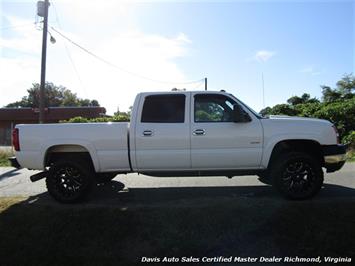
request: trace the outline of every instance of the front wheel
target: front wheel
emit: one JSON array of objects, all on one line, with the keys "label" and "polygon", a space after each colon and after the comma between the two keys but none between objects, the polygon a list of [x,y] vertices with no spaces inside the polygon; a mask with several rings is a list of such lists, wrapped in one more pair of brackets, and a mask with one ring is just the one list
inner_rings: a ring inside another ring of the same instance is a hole
[{"label": "front wheel", "polygon": [[258,178],[259,181],[267,185],[271,185],[273,184],[272,179],[270,175],[269,171],[264,171],[262,172],[261,172],[257,174]]},{"label": "front wheel", "polygon": [[72,203],[80,201],[84,199],[88,194],[92,188],[93,184],[94,176],[93,172],[89,166],[84,162],[72,160],[61,160],[54,163],[49,170],[49,174],[46,179],[46,183],[49,194],[55,199],[60,202],[65,203]]},{"label": "front wheel", "polygon": [[285,198],[301,200],[310,198],[317,194],[321,188],[324,180],[323,173],[320,163],[314,158],[306,153],[298,152],[290,152],[279,157],[279,159],[275,161],[272,167],[272,172],[273,182],[276,187],[281,193]]},{"label": "front wheel", "polygon": [[100,184],[101,183],[108,183],[117,176],[117,173],[97,173],[95,177],[96,177],[96,182]]}]

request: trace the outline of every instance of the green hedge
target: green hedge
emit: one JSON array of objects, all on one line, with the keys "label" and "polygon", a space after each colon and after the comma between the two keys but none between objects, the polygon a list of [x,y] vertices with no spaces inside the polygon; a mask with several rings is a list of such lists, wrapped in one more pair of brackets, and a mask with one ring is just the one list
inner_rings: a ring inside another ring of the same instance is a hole
[{"label": "green hedge", "polygon": [[114,115],[116,116],[108,117],[102,117],[89,119],[81,116],[75,117],[68,120],[61,120],[60,123],[95,123],[114,122],[129,122],[130,120],[129,116],[121,115]]}]

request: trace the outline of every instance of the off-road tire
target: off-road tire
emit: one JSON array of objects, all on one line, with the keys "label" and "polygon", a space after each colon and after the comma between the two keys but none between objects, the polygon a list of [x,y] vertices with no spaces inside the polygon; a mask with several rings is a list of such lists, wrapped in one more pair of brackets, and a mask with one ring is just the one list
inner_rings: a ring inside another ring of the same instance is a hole
[{"label": "off-road tire", "polygon": [[94,182],[94,173],[92,169],[89,164],[81,160],[76,160],[62,159],[55,162],[50,168],[49,173],[46,179],[46,185],[49,193],[53,198],[62,203],[75,203],[84,200],[92,189]]},{"label": "off-road tire", "polygon": [[273,184],[273,180],[272,179],[269,171],[264,171],[262,172],[261,172],[257,174],[258,178],[259,181],[267,185],[271,185]]},{"label": "off-road tire", "polygon": [[289,152],[280,155],[273,163],[271,170],[271,175],[273,179],[273,184],[282,195],[288,199],[299,200],[307,199],[312,197],[318,193],[322,186],[324,178],[323,170],[320,163],[317,159],[306,153],[302,152]]},{"label": "off-road tire", "polygon": [[96,182],[100,184],[101,183],[108,183],[117,176],[117,173],[97,173],[95,176],[95,178]]}]

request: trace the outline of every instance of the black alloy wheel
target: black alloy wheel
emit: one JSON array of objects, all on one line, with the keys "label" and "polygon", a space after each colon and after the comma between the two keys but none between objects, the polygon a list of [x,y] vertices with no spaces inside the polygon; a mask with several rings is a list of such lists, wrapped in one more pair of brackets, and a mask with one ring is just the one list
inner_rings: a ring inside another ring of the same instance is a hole
[{"label": "black alloy wheel", "polygon": [[92,187],[93,174],[89,167],[84,162],[68,161],[57,161],[50,169],[49,174],[46,180],[47,187],[48,191],[52,197],[59,201],[63,203],[73,203],[81,200],[85,198],[91,189]]},{"label": "black alloy wheel", "polygon": [[320,165],[314,158],[309,155],[305,153],[296,152],[292,152],[280,157],[280,161],[276,162],[278,164],[273,172],[274,183],[280,192],[286,197],[292,199],[305,199],[309,198],[313,196],[321,189],[323,182],[323,172]]}]

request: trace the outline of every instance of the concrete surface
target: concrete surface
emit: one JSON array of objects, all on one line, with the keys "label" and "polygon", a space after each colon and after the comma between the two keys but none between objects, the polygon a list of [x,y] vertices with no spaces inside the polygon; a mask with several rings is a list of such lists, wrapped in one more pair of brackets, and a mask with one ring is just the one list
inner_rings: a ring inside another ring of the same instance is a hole
[{"label": "concrete surface", "polygon": [[[259,181],[257,176],[242,176],[229,179],[225,177],[169,177],[165,178],[159,177],[152,177],[135,174],[130,174],[126,175],[118,175],[111,183],[104,185],[100,185],[96,192],[95,200],[103,200],[109,198],[119,198],[118,192],[141,191],[146,188],[149,191],[158,191],[153,189],[159,189],[168,193],[179,192],[181,197],[196,193],[216,193],[219,195],[231,195],[235,197],[251,197],[260,195],[273,197],[278,194],[269,186]],[[0,167],[0,197],[13,196],[35,196],[41,194],[47,194],[44,179],[38,181],[34,183],[30,182],[29,176],[37,172],[24,169],[19,170],[9,167]],[[317,197],[321,199],[327,198],[348,197],[355,198],[355,163],[346,163],[340,171],[329,174],[325,174],[325,186]]]}]

